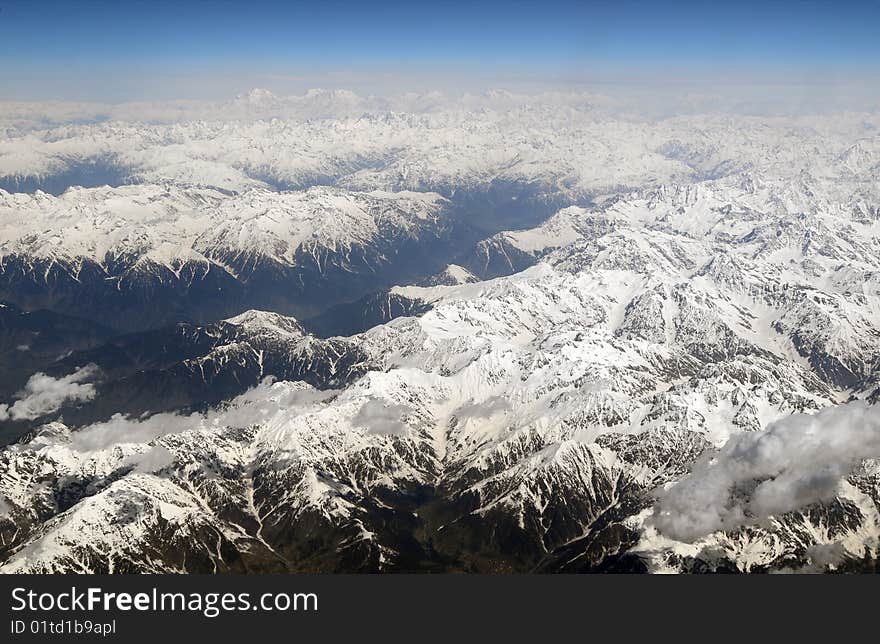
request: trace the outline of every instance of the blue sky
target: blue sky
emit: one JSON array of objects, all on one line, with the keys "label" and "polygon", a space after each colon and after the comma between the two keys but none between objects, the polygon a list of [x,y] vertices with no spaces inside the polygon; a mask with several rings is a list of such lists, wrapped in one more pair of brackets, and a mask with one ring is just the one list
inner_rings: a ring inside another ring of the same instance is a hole
[{"label": "blue sky", "polygon": [[138,1],[83,0],[64,2],[0,0],[0,97],[124,99],[174,93],[184,97],[223,93],[247,86],[279,84],[311,86],[410,78],[427,82],[435,76],[450,84],[467,75],[472,83],[501,83],[525,79],[559,83],[620,78],[674,79],[719,75],[857,75],[880,68],[880,0],[776,0],[728,2],[652,2],[628,0],[465,2],[438,0],[431,2],[366,1],[274,2],[264,0]]}]

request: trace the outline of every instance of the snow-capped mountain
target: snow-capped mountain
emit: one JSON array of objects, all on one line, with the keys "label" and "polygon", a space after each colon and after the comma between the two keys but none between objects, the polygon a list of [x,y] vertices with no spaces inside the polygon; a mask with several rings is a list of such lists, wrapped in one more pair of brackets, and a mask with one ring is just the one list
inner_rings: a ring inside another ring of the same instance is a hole
[{"label": "snow-capped mountain", "polygon": [[[712,179],[652,185],[561,211],[536,228],[497,233],[419,285],[400,285],[360,302],[368,330],[345,338],[313,339],[289,318],[254,312],[213,325],[139,334],[110,342],[118,354],[99,348],[69,357],[56,378],[104,351],[105,385],[72,399],[83,409],[101,400],[101,387],[187,364],[188,377],[173,375],[168,384],[207,374],[237,380],[217,406],[194,409],[192,401],[164,407],[161,414],[46,423],[0,453],[0,572],[294,571],[738,571],[875,569],[880,554],[880,412],[866,403],[876,399],[880,369],[880,194],[867,146],[831,172],[776,172],[786,153]],[[707,177],[719,174],[725,147],[706,142],[663,148]],[[256,356],[285,361],[277,371],[266,370]],[[205,234],[227,240],[218,224]],[[208,258],[211,246],[190,245]],[[283,380],[256,384],[266,374]]]},{"label": "snow-capped mountain", "polygon": [[[183,188],[171,185],[140,185],[115,188],[71,188],[59,196],[0,192],[0,293],[4,299],[30,309],[45,309],[98,321],[121,330],[142,330],[183,320],[206,323],[256,306],[291,313],[316,313],[328,305],[355,298],[398,275],[430,271],[448,255],[453,217],[443,197],[429,193],[352,192],[323,186],[285,194],[258,188],[233,196],[214,189]],[[418,257],[420,270],[412,267]]]},{"label": "snow-capped mountain", "polygon": [[[357,190],[432,191],[450,197],[463,191],[484,197],[515,189],[521,198],[534,194],[563,206],[649,184],[711,179],[751,169],[767,176],[790,176],[805,168],[815,174],[846,172],[863,180],[878,176],[877,114],[849,113],[792,118],[708,114],[658,119],[596,110],[597,98],[578,95],[533,97],[532,101],[496,94],[485,103],[466,101],[427,112],[406,104],[357,111],[363,100],[344,92],[315,92],[286,102],[303,107],[303,113],[285,117],[275,106],[285,102],[261,91],[240,97],[206,115],[171,111],[174,123],[144,123],[150,112],[141,104],[115,120],[35,129],[11,129],[0,141],[0,189],[62,192],[64,186],[171,182],[240,192],[254,187],[300,189],[321,183]],[[309,112],[324,113],[323,103],[340,106],[337,118],[309,118]],[[509,228],[514,214],[507,212]]]}]

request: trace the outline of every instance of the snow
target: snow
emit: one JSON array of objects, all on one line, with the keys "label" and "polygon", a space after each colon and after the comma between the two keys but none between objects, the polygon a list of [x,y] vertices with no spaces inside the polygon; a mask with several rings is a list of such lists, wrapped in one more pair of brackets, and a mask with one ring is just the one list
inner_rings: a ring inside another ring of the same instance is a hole
[{"label": "snow", "polygon": [[[864,136],[864,115],[771,119],[710,115],[655,120],[614,118],[567,102],[481,110],[439,108],[421,113],[345,111],[364,108],[364,100],[347,93],[314,92],[293,100],[258,90],[232,100],[231,113],[344,112],[312,120],[210,120],[169,125],[117,122],[36,130],[0,141],[0,174],[56,173],[73,160],[115,153],[145,183],[117,188],[73,188],[59,196],[0,193],[0,260],[12,254],[76,266],[131,254],[143,270],[257,254],[291,265],[299,252],[343,251],[373,243],[384,225],[405,236],[432,222],[449,203],[438,192],[479,191],[495,182],[539,186],[542,194],[571,204],[534,229],[505,231],[486,241],[527,254],[536,265],[512,275],[479,282],[465,267],[451,263],[430,285],[397,285],[390,292],[429,305],[420,316],[400,318],[344,340],[364,351],[376,368],[342,390],[320,392],[302,383],[267,383],[204,413],[111,421],[77,429],[55,424],[0,452],[0,494],[22,527],[3,571],[91,570],[95,561],[134,559],[168,520],[215,566],[223,566],[217,545],[196,537],[207,532],[235,543],[241,552],[270,546],[271,535],[303,519],[348,532],[340,544],[374,543],[385,566],[395,559],[368,513],[382,494],[435,485],[451,500],[475,499],[469,521],[510,519],[537,550],[550,552],[589,534],[596,516],[623,508],[627,485],[639,490],[629,503],[684,475],[698,454],[796,413],[817,411],[876,390],[880,341],[878,138]],[[683,561],[725,552],[744,571],[785,561],[795,545],[840,545],[852,554],[877,543],[879,517],[867,488],[841,480],[839,498],[857,509],[839,535],[806,513],[774,518],[765,526],[716,534],[695,544],[675,541],[655,530],[651,508],[638,507],[622,520],[641,535],[634,549],[656,571],[676,571]],[[248,311],[225,321],[251,334],[308,342],[296,321],[268,311]],[[51,488],[79,478],[107,485],[61,513],[50,506]],[[157,447],[172,455],[161,477],[133,466]],[[135,519],[117,534],[104,527],[131,507]],[[268,185],[306,186],[319,176],[337,185],[279,192]],[[248,528],[223,518],[230,507],[253,520]],[[145,570],[177,570],[163,561],[148,561]],[[510,104],[520,99],[500,94],[485,100]],[[238,345],[218,348],[234,360]]]},{"label": "snow", "polygon": [[215,190],[156,185],[138,185],[115,188],[70,189],[60,196],[0,193],[0,256],[15,255],[76,265],[86,260],[101,264],[111,257],[133,257],[178,271],[185,262],[209,263],[230,255],[265,254],[284,264],[294,264],[296,255],[302,248],[316,254],[321,249],[336,251],[369,245],[379,234],[379,226],[388,226],[411,236],[438,215],[444,200],[437,194],[356,193],[332,188],[314,188],[299,192],[279,193],[256,188],[237,195],[227,195]]}]

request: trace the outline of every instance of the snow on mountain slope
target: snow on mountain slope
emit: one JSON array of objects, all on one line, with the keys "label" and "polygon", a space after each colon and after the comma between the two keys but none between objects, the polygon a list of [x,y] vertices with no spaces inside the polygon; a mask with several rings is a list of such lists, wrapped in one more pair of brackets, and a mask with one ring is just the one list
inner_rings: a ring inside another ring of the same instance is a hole
[{"label": "snow on mountain slope", "polygon": [[301,247],[335,249],[369,244],[385,227],[410,235],[426,220],[436,219],[443,202],[438,195],[423,193],[353,193],[331,188],[313,188],[303,192],[279,193],[258,189],[233,198],[216,190],[152,185],[70,189],[60,196],[0,192],[2,255],[22,254],[41,259],[62,258],[100,263],[131,255],[142,260],[168,265],[222,253],[266,253],[271,249],[274,260],[295,263],[295,254]]},{"label": "snow on mountain slope", "polygon": [[687,166],[648,149],[644,127],[623,121],[610,128],[588,110],[537,106],[501,112],[486,111],[419,114],[393,112],[327,121],[274,120],[247,122],[196,121],[164,126],[122,122],[69,126],[0,140],[0,176],[13,180],[44,179],[60,173],[75,171],[81,164],[107,160],[140,183],[171,181],[240,191],[257,185],[299,187],[330,182],[356,189],[443,191],[484,188],[494,183],[540,184],[575,194],[622,185],[640,185],[650,176],[669,178],[687,172]]},{"label": "snow on mountain slope", "polygon": [[[832,495],[812,495],[756,524],[735,525],[692,542],[677,541],[651,520],[657,493],[703,470],[709,454],[739,454],[723,446],[774,431],[780,420],[806,414],[820,424],[849,397],[871,398],[880,354],[876,185],[859,181],[848,186],[802,174],[789,180],[761,178],[750,172],[721,179],[646,189],[587,208],[568,208],[534,230],[507,237],[533,255],[534,266],[510,275],[473,283],[468,277],[394,288],[390,294],[422,307],[418,316],[400,317],[338,342],[358,353],[369,370],[338,391],[317,391],[302,383],[264,383],[212,411],[111,420],[79,428],[50,424],[0,453],[2,571],[215,570],[652,570],[656,571],[850,569],[877,561],[880,489],[872,454],[857,451],[854,463],[834,463]],[[251,338],[303,337],[297,323],[267,313],[249,313],[228,322]],[[748,496],[764,481],[745,476],[733,493]],[[105,530],[108,519],[125,516],[121,530]]]},{"label": "snow on mountain slope", "polygon": [[424,280],[423,284],[428,286],[437,285],[455,285],[479,281],[478,278],[465,268],[456,264],[449,264],[444,270]]},{"label": "snow on mountain slope", "polygon": [[46,194],[0,193],[0,294],[26,308],[43,308],[97,320],[111,320],[124,330],[139,330],[184,320],[211,321],[259,305],[290,311],[305,311],[361,293],[387,272],[405,270],[409,252],[429,257],[450,224],[444,199],[433,193],[352,192],[325,187],[285,193],[256,189],[232,196],[217,190],[154,185],[113,188],[70,189],[57,198]]},{"label": "snow on mountain slope", "polygon": [[[850,209],[864,221],[876,220],[876,114],[853,113],[792,118],[708,114],[677,118],[654,118],[598,108],[602,97],[548,94],[529,98],[500,92],[451,102],[433,95],[403,97],[390,102],[339,91],[315,91],[298,98],[256,91],[217,105],[178,104],[101,107],[112,118],[58,125],[11,127],[0,139],[0,186],[14,192],[0,195],[0,295],[27,309],[41,308],[100,321],[112,319],[124,330],[138,330],[182,321],[209,322],[255,307],[325,322],[327,333],[360,331],[364,324],[342,324],[323,314],[401,282],[417,283],[455,263],[483,280],[522,270],[546,253],[588,233],[604,234],[615,220],[561,213],[538,230],[533,228],[559,207],[597,203],[634,189],[700,190],[694,181],[731,176],[752,183],[753,198],[765,206],[770,198],[781,210]],[[366,313],[364,319],[382,322],[389,316]],[[62,117],[78,107],[57,106]],[[109,184],[120,188],[69,188]],[[56,201],[38,189],[58,194]]]}]

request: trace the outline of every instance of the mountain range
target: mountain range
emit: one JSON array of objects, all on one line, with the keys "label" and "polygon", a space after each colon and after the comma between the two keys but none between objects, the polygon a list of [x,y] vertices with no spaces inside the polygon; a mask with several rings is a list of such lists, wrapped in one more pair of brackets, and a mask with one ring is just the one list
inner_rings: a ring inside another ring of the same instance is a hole
[{"label": "mountain range", "polygon": [[[0,193],[0,431],[0,572],[876,572],[880,555],[880,222],[880,145],[872,113],[779,119],[711,114],[651,120],[563,100],[501,107],[496,106],[397,112],[380,107],[353,114],[145,124],[121,121],[33,128],[15,125],[0,147],[6,190]],[[21,192],[99,158],[127,171],[119,184]],[[238,98],[280,111],[279,98],[258,93]]]}]

